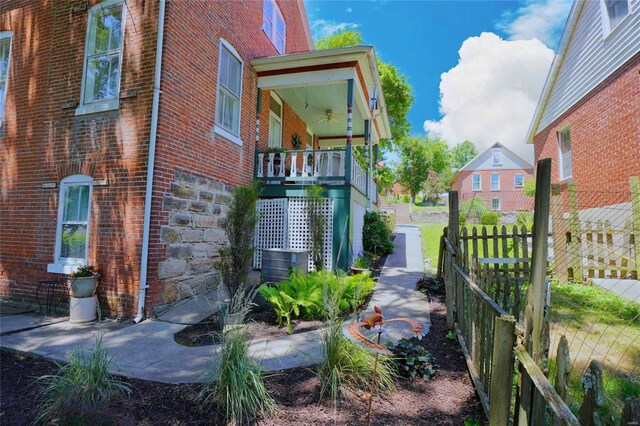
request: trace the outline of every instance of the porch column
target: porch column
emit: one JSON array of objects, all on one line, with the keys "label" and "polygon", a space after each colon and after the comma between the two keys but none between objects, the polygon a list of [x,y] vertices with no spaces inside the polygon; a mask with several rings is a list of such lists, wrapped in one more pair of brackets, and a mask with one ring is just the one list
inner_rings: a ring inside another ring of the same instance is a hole
[{"label": "porch column", "polygon": [[255,142],[255,177],[263,177],[263,154],[258,154],[259,141],[260,137],[260,115],[262,100],[262,90],[258,88],[257,91],[256,116]]},{"label": "porch column", "polygon": [[348,90],[347,97],[347,142],[346,140],[347,145],[351,145],[352,141],[352,113],[354,97],[354,80],[349,78],[347,89]]}]

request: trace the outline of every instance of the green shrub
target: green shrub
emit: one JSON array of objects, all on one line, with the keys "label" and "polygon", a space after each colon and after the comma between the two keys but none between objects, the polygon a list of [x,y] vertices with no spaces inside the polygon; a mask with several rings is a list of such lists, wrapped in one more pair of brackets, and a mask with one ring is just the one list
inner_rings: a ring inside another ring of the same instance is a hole
[{"label": "green shrub", "polygon": [[366,254],[363,254],[363,255],[356,257],[353,262],[352,265],[353,268],[364,269],[368,269],[371,267],[371,263],[372,263],[371,257]]},{"label": "green shrub", "polygon": [[500,213],[494,212],[488,212],[481,215],[481,224],[484,225],[497,225],[499,221],[501,216]]},{"label": "green shrub", "polygon": [[526,227],[526,229],[531,230],[532,230],[533,224],[533,214],[529,212],[524,211],[519,213],[518,214],[516,218],[516,223],[519,229],[523,228],[521,227]]},{"label": "green shrub", "polygon": [[406,378],[431,378],[435,376],[436,370],[431,353],[421,346],[407,339],[400,339],[395,345],[389,344],[390,348],[394,354],[394,360],[396,364],[399,375]]},{"label": "green shrub", "polygon": [[467,219],[465,214],[463,213],[459,213],[459,226],[462,227],[466,226],[466,221]]},{"label": "green shrub", "polygon": [[405,203],[409,203],[411,200],[410,196],[408,194],[404,194],[402,197],[402,202]]},{"label": "green shrub", "polygon": [[396,218],[395,213],[391,212],[381,212],[382,217],[390,233],[391,233],[395,232],[396,224]]},{"label": "green shrub", "polygon": [[478,197],[475,197],[471,199],[461,203],[459,209],[460,213],[465,214],[467,219],[473,218],[479,220],[484,213],[489,212],[483,199]]},{"label": "green shrub", "polygon": [[279,326],[286,324],[288,332],[292,333],[291,320],[297,318],[302,318],[311,320],[318,319],[324,319],[326,315],[323,297],[323,289],[327,286],[331,292],[341,294],[338,303],[341,313],[347,313],[356,309],[364,303],[365,299],[372,291],[375,283],[368,272],[361,274],[348,276],[344,274],[337,275],[324,271],[314,271],[307,274],[300,272],[293,272],[288,279],[274,285],[262,285],[259,289],[260,295],[265,298],[274,310],[278,318]]},{"label": "green shrub", "polygon": [[107,349],[102,346],[102,334],[100,333],[96,339],[95,347],[91,350],[84,351],[77,349],[67,355],[69,362],[65,365],[57,364],[60,370],[54,375],[46,375],[38,378],[43,387],[39,397],[40,402],[39,411],[36,422],[54,423],[58,420],[63,420],[63,423],[75,421],[92,423],[87,417],[95,407],[125,393],[129,394],[131,390],[128,384],[122,382],[108,373],[108,369],[111,361],[108,357]]},{"label": "green shrub", "polygon": [[374,255],[381,256],[391,254],[394,248],[391,231],[385,222],[382,215],[378,212],[367,212],[364,216],[364,224],[362,232],[363,244],[365,251]]}]

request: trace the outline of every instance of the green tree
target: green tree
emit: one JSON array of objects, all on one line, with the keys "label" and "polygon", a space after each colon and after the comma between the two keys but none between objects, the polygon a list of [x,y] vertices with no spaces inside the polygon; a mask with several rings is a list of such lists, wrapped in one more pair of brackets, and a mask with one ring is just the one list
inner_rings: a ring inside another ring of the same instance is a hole
[{"label": "green tree", "polygon": [[464,166],[470,161],[478,155],[477,149],[473,143],[466,139],[464,142],[453,147],[450,152],[450,159],[451,167],[457,170],[461,169]]},{"label": "green tree", "polygon": [[394,172],[390,165],[384,165],[386,166],[378,171],[378,192],[381,194],[388,194],[392,187],[396,177]]},{"label": "green tree", "polygon": [[412,203],[415,202],[416,195],[423,187],[428,178],[429,172],[441,173],[447,165],[447,158],[446,143],[438,139],[433,139],[428,136],[412,136],[407,138],[399,144],[399,148],[401,161],[397,171],[400,183],[411,192]]},{"label": "green tree", "polygon": [[[378,59],[377,64],[391,129],[391,140],[381,140],[381,147],[385,150],[392,149],[394,145],[400,142],[406,137],[410,130],[410,126],[407,116],[414,100],[412,93],[412,86],[407,82],[407,78],[399,72],[398,68],[390,64],[384,62]],[[315,42],[315,49],[320,50],[359,45],[363,44],[364,40],[358,30],[343,30],[341,32],[321,38]]]}]

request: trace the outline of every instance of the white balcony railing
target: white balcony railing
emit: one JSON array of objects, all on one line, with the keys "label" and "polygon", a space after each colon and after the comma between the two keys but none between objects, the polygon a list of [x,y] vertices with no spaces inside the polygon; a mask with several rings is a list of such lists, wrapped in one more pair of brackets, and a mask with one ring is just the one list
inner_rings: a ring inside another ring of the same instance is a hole
[{"label": "white balcony railing", "polygon": [[287,178],[316,180],[319,178],[333,178],[345,176],[345,166],[346,154],[345,150],[318,151],[306,150],[299,151],[287,151],[271,153],[258,152],[257,157],[257,165],[256,178]]},{"label": "white balcony railing", "polygon": [[353,186],[357,188],[361,193],[366,195],[367,187],[367,174],[365,170],[359,162],[354,158],[352,162],[351,179]]}]

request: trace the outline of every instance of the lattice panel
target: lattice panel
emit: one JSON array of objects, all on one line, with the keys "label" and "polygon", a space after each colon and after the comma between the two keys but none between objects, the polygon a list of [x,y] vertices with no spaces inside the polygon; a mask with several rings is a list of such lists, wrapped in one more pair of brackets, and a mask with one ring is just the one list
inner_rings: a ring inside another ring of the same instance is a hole
[{"label": "lattice panel", "polygon": [[352,245],[352,253],[353,257],[359,256],[364,250],[363,245],[363,238],[362,231],[364,224],[364,216],[366,211],[365,207],[362,206],[354,202],[353,226]]},{"label": "lattice panel", "polygon": [[[294,249],[310,250],[310,242],[311,238],[308,223],[307,198],[299,197],[289,198],[288,209],[288,240],[289,248]],[[332,256],[333,240],[332,236],[333,222],[333,211],[334,207],[332,198],[325,198],[323,203],[322,210],[327,219],[325,234],[325,245],[324,249],[325,267],[328,270],[332,269]],[[315,266],[310,254],[309,259],[309,270],[315,270]]]},{"label": "lattice panel", "polygon": [[253,265],[253,269],[261,269],[262,255],[262,249],[271,248],[287,248],[287,198],[279,199],[259,199],[256,206],[258,217],[255,232],[255,247]]}]

